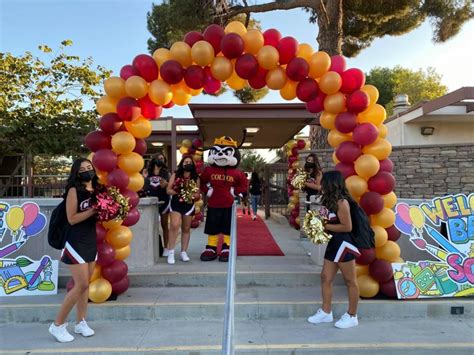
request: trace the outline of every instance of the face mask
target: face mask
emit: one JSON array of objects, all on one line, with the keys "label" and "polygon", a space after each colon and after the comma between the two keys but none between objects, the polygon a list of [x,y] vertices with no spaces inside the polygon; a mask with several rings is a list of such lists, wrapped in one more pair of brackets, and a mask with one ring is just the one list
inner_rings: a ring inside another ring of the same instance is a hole
[{"label": "face mask", "polygon": [[306,162],[304,167],[306,171],[307,170],[315,168],[315,163],[307,162]]},{"label": "face mask", "polygon": [[162,160],[157,160],[156,162],[156,166],[161,167],[165,164],[164,163]]},{"label": "face mask", "polygon": [[193,171],[194,169],[194,168],[193,164],[187,164],[183,165],[183,170],[189,172]]},{"label": "face mask", "polygon": [[88,170],[90,171],[84,171],[79,173],[79,176],[82,181],[86,182],[90,182],[95,176],[95,172],[92,170]]}]

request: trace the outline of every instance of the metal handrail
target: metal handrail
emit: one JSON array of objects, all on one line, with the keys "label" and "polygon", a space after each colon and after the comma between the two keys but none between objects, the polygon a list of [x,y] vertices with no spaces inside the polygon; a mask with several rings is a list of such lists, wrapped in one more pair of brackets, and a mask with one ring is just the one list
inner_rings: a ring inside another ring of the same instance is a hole
[{"label": "metal handrail", "polygon": [[226,292],[226,298],[224,312],[224,326],[222,344],[222,355],[234,355],[234,303],[236,287],[235,277],[237,241],[237,233],[236,202],[234,202],[232,208],[230,244]]}]

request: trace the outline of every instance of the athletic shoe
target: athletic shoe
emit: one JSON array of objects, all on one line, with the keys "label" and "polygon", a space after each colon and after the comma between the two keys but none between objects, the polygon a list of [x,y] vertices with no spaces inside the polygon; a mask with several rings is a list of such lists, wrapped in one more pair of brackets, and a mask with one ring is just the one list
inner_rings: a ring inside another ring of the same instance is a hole
[{"label": "athletic shoe", "polygon": [[222,262],[228,262],[229,256],[229,247],[225,242],[222,246],[221,252],[219,257],[219,261]]},{"label": "athletic shoe", "polygon": [[182,251],[180,254],[181,260],[184,262],[189,262],[190,260],[190,259],[186,251]]},{"label": "athletic shoe", "polygon": [[217,252],[217,247],[208,245],[206,245],[206,248],[202,253],[200,257],[200,260],[203,261],[212,261],[216,259],[218,257]]},{"label": "athletic shoe", "polygon": [[173,265],[171,264],[175,264],[174,250],[169,250],[169,253],[167,257],[167,263]]},{"label": "athletic shoe", "polygon": [[316,313],[308,318],[308,322],[312,323],[313,324],[324,323],[328,323],[333,321],[333,316],[332,312],[328,313],[324,312],[320,307]]},{"label": "athletic shoe", "polygon": [[255,221],[257,218],[257,216],[255,215],[251,218]]},{"label": "athletic shoe", "polygon": [[357,315],[353,316],[352,316],[346,312],[347,313],[343,314],[341,318],[335,323],[335,327],[342,329],[344,329],[356,326],[358,325],[358,319]]},{"label": "athletic shoe", "polygon": [[54,322],[50,325],[49,330],[49,332],[57,341],[62,343],[74,341],[74,337],[67,331],[67,323],[57,326]]},{"label": "athletic shoe", "polygon": [[169,254],[169,249],[165,248],[164,249],[162,255],[163,257],[167,257]]},{"label": "athletic shoe", "polygon": [[94,335],[95,334],[94,330],[90,328],[84,318],[81,322],[77,323],[74,328],[74,332],[77,334],[80,334],[85,337],[89,337]]}]

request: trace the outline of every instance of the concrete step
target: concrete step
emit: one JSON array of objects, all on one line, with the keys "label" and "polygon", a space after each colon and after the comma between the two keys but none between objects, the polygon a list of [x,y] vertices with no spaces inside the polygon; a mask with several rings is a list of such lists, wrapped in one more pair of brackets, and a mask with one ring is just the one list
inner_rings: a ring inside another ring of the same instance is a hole
[{"label": "concrete step", "polygon": [[[455,322],[447,320],[438,320],[434,323],[427,323],[425,319],[387,320],[361,320],[358,327],[343,330],[334,328],[330,323],[316,325],[308,324],[304,318],[267,320],[237,321],[235,325],[235,346],[237,354],[296,354],[357,355],[373,354],[398,355],[403,353],[422,355],[472,355],[474,346],[472,338],[473,320],[460,320]],[[112,322],[98,321],[89,323],[97,333],[89,339],[77,335],[73,342],[65,344],[57,343],[48,333],[48,324],[10,324],[0,325],[0,354],[35,354],[39,353],[54,354],[126,354],[130,353],[139,354],[217,354],[221,353],[222,323],[210,320],[169,320],[165,321],[118,321]],[[72,333],[72,324],[68,328]]]},{"label": "concrete step", "polygon": [[[106,320],[115,321],[124,320],[143,321],[166,320],[193,320],[197,319],[222,321],[224,312],[225,287],[206,288],[186,287],[164,287],[162,288],[131,288],[116,301],[111,301],[101,304],[90,304],[88,319],[93,320]],[[238,287],[235,300],[235,317],[240,320],[257,319],[283,319],[304,318],[315,312],[321,303],[320,289],[316,287],[266,287],[250,286],[248,287]],[[409,318],[462,319],[474,316],[474,299],[463,298],[454,300],[430,299],[411,301],[385,300],[360,300],[359,312],[361,319],[402,319]],[[0,323],[52,322],[65,294],[61,293],[53,296],[21,297],[3,299],[0,308]],[[335,286],[333,307],[335,316],[343,314],[347,309],[346,290],[344,286]],[[464,315],[450,315],[453,306],[463,307]]]}]

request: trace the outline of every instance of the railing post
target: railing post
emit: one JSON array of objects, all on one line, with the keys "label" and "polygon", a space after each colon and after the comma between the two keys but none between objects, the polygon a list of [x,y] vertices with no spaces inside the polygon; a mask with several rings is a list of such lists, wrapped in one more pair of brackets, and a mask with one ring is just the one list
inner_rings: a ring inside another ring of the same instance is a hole
[{"label": "railing post", "polygon": [[270,172],[268,166],[265,166],[264,175],[265,176],[264,193],[265,199],[264,197],[265,211],[265,219],[269,219],[271,214],[270,209]]}]

